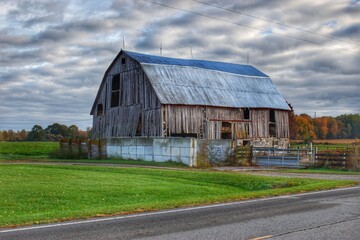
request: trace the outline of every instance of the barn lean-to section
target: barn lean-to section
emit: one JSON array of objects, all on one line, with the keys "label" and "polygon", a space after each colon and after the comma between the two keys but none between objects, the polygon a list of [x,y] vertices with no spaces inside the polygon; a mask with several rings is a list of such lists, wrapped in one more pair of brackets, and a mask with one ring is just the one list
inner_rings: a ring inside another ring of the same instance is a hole
[{"label": "barn lean-to section", "polygon": [[112,138],[141,136],[146,137],[192,137],[200,139],[223,139],[244,140],[247,144],[259,139],[282,138],[289,138],[288,116],[289,107],[269,77],[252,66],[208,61],[177,59],[148,55],[126,51],[121,51],[109,67],[105,74],[91,112],[93,116],[93,137],[98,138]]}]

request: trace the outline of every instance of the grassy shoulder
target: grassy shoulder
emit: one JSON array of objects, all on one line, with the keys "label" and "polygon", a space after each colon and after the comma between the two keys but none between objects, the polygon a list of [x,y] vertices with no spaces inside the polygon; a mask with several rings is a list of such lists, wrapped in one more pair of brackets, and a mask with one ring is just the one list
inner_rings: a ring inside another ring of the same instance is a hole
[{"label": "grassy shoulder", "polygon": [[189,171],[166,170],[137,168],[119,168],[86,166],[36,165],[13,165],[2,164],[0,170],[0,221],[0,227],[50,222],[106,215],[148,211],[229,201],[240,200],[327,189],[357,184],[352,181],[335,181],[307,179],[294,179],[274,177],[256,176],[243,174],[193,170]]},{"label": "grassy shoulder", "polygon": [[348,175],[360,175],[360,172],[351,171],[340,169],[335,169],[317,168],[311,168],[307,169],[285,169],[277,170],[277,172],[297,173],[318,174],[331,174]]}]

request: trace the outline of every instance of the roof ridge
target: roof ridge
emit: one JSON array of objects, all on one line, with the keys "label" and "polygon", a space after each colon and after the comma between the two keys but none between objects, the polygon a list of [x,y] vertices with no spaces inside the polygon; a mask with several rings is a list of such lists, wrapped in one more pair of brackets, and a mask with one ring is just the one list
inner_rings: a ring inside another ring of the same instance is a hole
[{"label": "roof ridge", "polygon": [[196,67],[204,69],[213,70],[247,76],[270,77],[262,72],[254,66],[235,63],[224,62],[207,60],[195,59],[187,59],[167,57],[154,55],[146,54],[123,50],[123,52],[141,64],[143,63],[154,64],[170,65],[179,66],[187,66]]}]

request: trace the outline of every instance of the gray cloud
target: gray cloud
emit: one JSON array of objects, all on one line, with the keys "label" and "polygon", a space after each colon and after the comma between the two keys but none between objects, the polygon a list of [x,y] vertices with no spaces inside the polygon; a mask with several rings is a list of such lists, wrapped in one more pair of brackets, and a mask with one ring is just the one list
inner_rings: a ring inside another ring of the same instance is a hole
[{"label": "gray cloud", "polygon": [[[126,38],[126,49],[152,54],[158,54],[160,43],[163,42],[163,55],[171,57],[191,58],[189,46],[192,46],[194,58],[241,63],[246,63],[248,53],[250,57],[250,63],[271,76],[286,99],[294,105],[296,112],[323,115],[336,115],[346,113],[359,113],[360,49],[353,45],[289,28],[246,16],[221,10],[192,1],[157,1],[164,4],[233,22],[267,30],[267,32],[260,31],[159,6],[139,0],[69,1],[17,1],[2,1],[2,9],[0,13],[0,129],[30,127],[37,123],[47,125],[56,122],[79,125],[83,129],[92,124],[89,112],[104,72],[122,46],[122,37]],[[342,0],[329,4],[326,0],[312,1],[308,0],[287,2],[276,0],[269,1],[257,0],[234,1],[204,0],[204,1],[273,21],[359,44],[360,23],[357,21],[360,10],[359,1]],[[321,44],[321,46],[307,42],[283,37],[273,33],[283,34]]]},{"label": "gray cloud", "polygon": [[347,26],[333,33],[333,36],[338,37],[354,37],[354,39],[360,39],[360,21],[359,23],[355,23],[349,26]]}]

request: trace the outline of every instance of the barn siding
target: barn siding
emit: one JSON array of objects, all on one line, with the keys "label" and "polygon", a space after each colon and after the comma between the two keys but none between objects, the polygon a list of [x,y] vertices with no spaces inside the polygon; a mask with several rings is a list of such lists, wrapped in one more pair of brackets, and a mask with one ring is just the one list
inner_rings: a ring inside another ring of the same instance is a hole
[{"label": "barn siding", "polygon": [[[270,109],[251,109],[250,114],[250,120],[244,120],[242,109],[232,108],[220,108],[214,107],[192,106],[165,105],[165,114],[163,114],[165,125],[164,129],[168,136],[172,136],[182,134],[196,134],[198,138],[215,139],[221,139],[222,122],[230,122],[232,131],[232,139],[268,138],[269,134]],[[276,137],[283,138],[287,138],[289,135],[288,122],[288,111],[275,110],[276,118]]]},{"label": "barn siding", "polygon": [[[139,64],[130,58],[125,57],[126,64],[121,63],[122,56],[120,56],[109,71],[106,77],[106,81],[103,83],[101,92],[96,104],[103,104],[104,108],[104,115],[99,117],[97,111],[94,112],[93,127],[93,133],[94,137],[104,138],[109,137],[135,136],[138,123],[140,116],[142,121],[141,136],[161,136],[161,105],[147,77]],[[120,74],[119,107],[111,107],[112,79],[115,74]]]},{"label": "barn siding", "polygon": [[251,110],[251,117],[250,132],[250,136],[256,138],[269,137],[269,110],[265,109],[266,110]]},{"label": "barn siding", "polygon": [[287,111],[277,111],[275,112],[277,131],[277,137],[280,138],[288,138],[290,137],[289,128],[289,112]]}]

